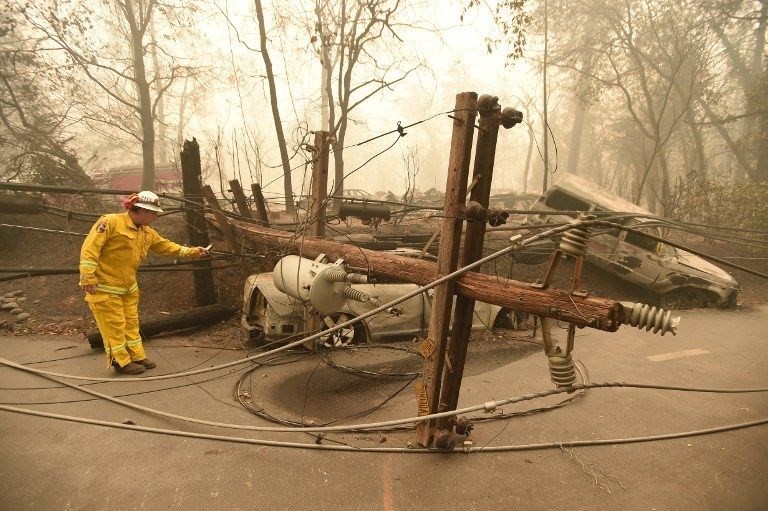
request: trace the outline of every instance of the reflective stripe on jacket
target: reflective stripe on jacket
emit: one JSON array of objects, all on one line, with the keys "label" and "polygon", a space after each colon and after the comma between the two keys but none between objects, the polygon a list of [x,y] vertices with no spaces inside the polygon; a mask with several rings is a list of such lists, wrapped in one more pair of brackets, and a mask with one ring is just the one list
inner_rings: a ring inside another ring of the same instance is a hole
[{"label": "reflective stripe on jacket", "polygon": [[137,291],[136,272],[139,265],[147,256],[149,251],[162,255],[184,257],[194,255],[194,250],[165,239],[150,227],[145,225],[137,227],[128,212],[119,214],[108,214],[99,218],[90,231],[81,248],[80,263],[80,286],[96,284],[99,291],[114,294],[125,294]]}]

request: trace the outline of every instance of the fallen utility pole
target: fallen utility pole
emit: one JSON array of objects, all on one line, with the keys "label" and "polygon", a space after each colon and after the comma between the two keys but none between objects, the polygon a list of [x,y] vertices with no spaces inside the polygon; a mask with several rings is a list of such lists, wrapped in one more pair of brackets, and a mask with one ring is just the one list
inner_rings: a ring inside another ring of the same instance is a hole
[{"label": "fallen utility pole", "polygon": [[[606,331],[616,331],[620,326],[624,317],[623,307],[618,301],[595,296],[576,294],[553,288],[539,290],[530,284],[497,276],[470,271],[456,278],[456,291],[460,294],[476,300],[537,315],[551,317],[583,327],[587,326]],[[308,238],[297,238],[295,233],[268,228],[241,221],[230,219],[230,224],[259,245],[267,248],[278,249],[285,254],[294,253],[311,259],[325,253],[332,260],[342,258],[350,266],[361,271],[419,285],[426,285],[437,279],[437,265],[433,262],[405,257],[327,240]]]}]

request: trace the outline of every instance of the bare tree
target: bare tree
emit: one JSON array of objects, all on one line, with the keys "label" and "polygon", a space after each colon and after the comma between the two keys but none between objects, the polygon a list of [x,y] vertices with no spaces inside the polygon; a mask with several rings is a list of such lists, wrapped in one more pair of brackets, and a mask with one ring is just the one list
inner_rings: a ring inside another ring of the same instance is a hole
[{"label": "bare tree", "polygon": [[408,204],[412,204],[414,196],[417,186],[416,179],[421,169],[421,165],[422,161],[419,155],[418,147],[409,147],[407,151],[400,154],[403,161],[403,166],[405,173],[405,190],[401,200]]},{"label": "bare tree", "polygon": [[[725,55],[727,64],[737,85],[740,98],[734,104],[743,105],[740,114],[722,113],[711,107],[712,101],[707,97],[706,113],[708,121],[713,125],[737,158],[737,164],[734,176],[736,180],[748,177],[754,181],[768,181],[768,151],[765,140],[768,135],[768,92],[766,85],[768,74],[768,60],[766,56],[766,30],[768,26],[768,2],[764,0],[709,0],[705,5],[713,14],[709,20],[708,26],[715,35]],[[723,127],[737,122],[741,124],[741,135]]]},{"label": "bare tree", "polygon": [[[96,90],[86,116],[89,122],[102,126],[106,125],[140,142],[144,173],[141,188],[155,189],[155,124],[162,99],[177,78],[190,74],[191,68],[177,63],[179,59],[173,57],[160,44],[160,36],[150,37],[150,28],[154,17],[163,16],[165,27],[182,24],[182,18],[195,10],[194,5],[187,2],[176,5],[158,0],[100,0],[96,2],[81,2],[72,0],[49,3],[43,2],[25,11],[29,22],[57,49],[62,52],[65,65],[78,70],[85,83],[95,86]],[[150,55],[156,58],[148,67]]]},{"label": "bare tree", "polygon": [[290,212],[295,211],[293,196],[290,162],[278,104],[277,91],[277,86],[268,47],[264,14],[261,0],[254,0],[255,8],[259,27],[260,47],[260,52],[264,63],[266,76],[268,84],[271,110],[280,153],[284,179],[284,188],[286,204],[286,210]]},{"label": "bare tree", "polygon": [[334,195],[342,196],[344,188],[344,147],[348,127],[355,109],[379,93],[392,88],[423,65],[419,62],[408,63],[397,51],[403,41],[398,32],[408,25],[398,21],[398,16],[405,10],[405,2],[401,0],[315,0],[314,10],[315,18],[314,34],[312,41],[323,70],[322,103],[328,107],[328,129],[333,135],[332,147],[334,155]]},{"label": "bare tree", "polygon": [[[403,164],[404,176],[404,192],[400,198],[405,204],[413,204],[414,198],[417,188],[416,179],[421,169],[422,160],[419,154],[418,148],[414,147],[410,147],[405,151],[401,151],[401,157]],[[403,221],[407,213],[405,207],[403,212],[395,217],[393,221],[396,225]]]},{"label": "bare tree", "polygon": [[63,98],[68,90],[66,83],[61,83],[58,74],[40,58],[40,40],[29,36],[22,11],[12,11],[7,3],[0,7],[0,150],[4,155],[3,162],[0,166],[0,176],[5,180],[17,179],[52,184],[86,186],[91,184],[72,146],[72,134],[68,133],[66,120],[69,108]]},{"label": "bare tree", "polygon": [[[613,118],[609,120],[615,136],[625,136],[622,152],[625,158],[633,154],[637,158],[632,200],[638,204],[645,197],[651,206],[668,204],[671,192],[670,160],[674,137],[681,137],[686,127],[685,120],[695,118],[694,104],[708,55],[705,38],[701,31],[691,30],[691,26],[700,26],[703,22],[690,14],[687,0],[672,0],[657,3],[622,0],[609,5],[596,0],[581,0],[568,4],[570,8],[560,12],[558,27],[561,36],[552,64],[577,75],[579,81],[585,77],[597,88],[599,101],[621,105],[621,110],[612,110]],[[577,31],[574,39],[562,36],[571,29]],[[588,23],[592,25],[588,32],[582,28]],[[626,143],[632,144],[635,149],[629,150]],[[649,183],[651,194],[645,194]]]}]

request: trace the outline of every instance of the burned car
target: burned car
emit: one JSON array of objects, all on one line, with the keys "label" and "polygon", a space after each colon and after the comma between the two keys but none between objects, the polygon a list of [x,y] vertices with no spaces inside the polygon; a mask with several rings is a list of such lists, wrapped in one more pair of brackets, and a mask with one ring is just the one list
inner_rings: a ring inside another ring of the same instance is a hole
[{"label": "burned car", "polygon": [[[281,291],[273,280],[273,271],[249,276],[245,283],[241,326],[246,339],[258,345],[279,341],[309,331],[311,322],[311,311],[306,303]],[[432,295],[432,289],[418,294],[388,309],[359,322],[330,334],[319,341],[329,346],[402,339],[426,336],[429,326]],[[369,297],[372,301],[345,300],[339,309],[320,315],[324,327],[332,327],[374,309],[376,303],[385,304],[419,288],[415,283],[380,283],[352,284],[352,288]],[[510,313],[508,309],[476,301],[473,316],[472,331],[499,327],[515,329],[525,317],[518,313]]]},{"label": "burned car", "polygon": [[[683,309],[709,306],[732,307],[737,305],[739,286],[737,282],[730,274],[698,256],[656,241],[637,233],[607,229],[593,232],[590,237],[586,261],[657,295],[661,306],[668,309]],[[616,212],[620,219],[612,221],[659,236],[658,222],[653,220],[650,212],[572,174],[563,173],[555,184],[547,190],[531,208],[535,210],[599,212]],[[565,222],[571,220],[569,216],[554,213],[533,215],[526,221],[530,224]]]}]

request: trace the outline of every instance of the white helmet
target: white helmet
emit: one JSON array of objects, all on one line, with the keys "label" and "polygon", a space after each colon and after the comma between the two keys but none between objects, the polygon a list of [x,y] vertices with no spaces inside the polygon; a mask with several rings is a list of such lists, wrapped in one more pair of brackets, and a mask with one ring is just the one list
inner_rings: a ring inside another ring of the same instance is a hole
[{"label": "white helmet", "polygon": [[160,199],[158,195],[151,191],[142,191],[138,193],[138,200],[135,204],[136,207],[142,208],[153,211],[158,212],[163,212],[160,206]]}]

